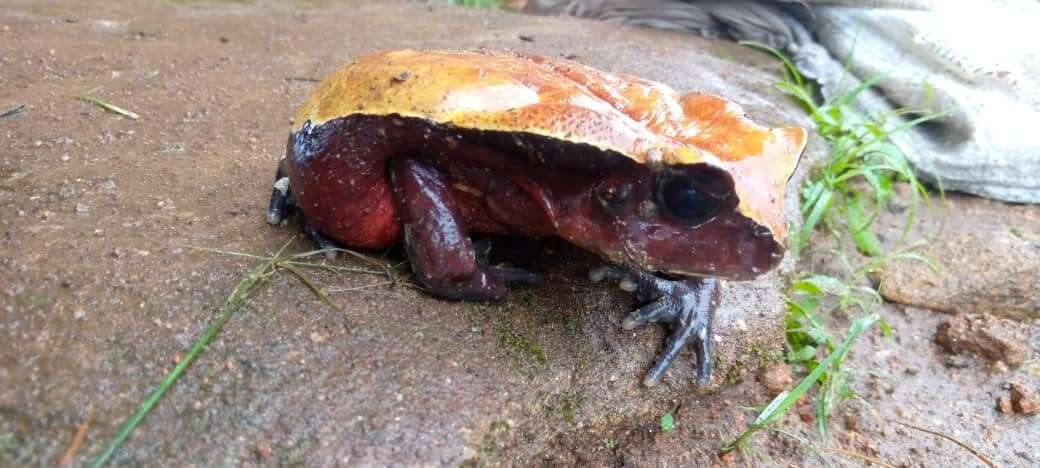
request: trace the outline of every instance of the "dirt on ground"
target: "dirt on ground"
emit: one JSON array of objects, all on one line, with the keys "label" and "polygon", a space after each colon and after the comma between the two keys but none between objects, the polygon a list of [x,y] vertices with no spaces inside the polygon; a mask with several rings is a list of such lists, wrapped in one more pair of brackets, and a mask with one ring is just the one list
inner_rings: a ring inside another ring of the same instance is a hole
[{"label": "dirt on ground", "polygon": [[[214,319],[233,288],[258,261],[196,248],[269,255],[287,242],[294,253],[312,248],[294,226],[270,227],[263,220],[275,163],[281,156],[293,111],[325,74],[354,55],[372,50],[405,47],[500,47],[564,56],[610,70],[631,72],[685,89],[726,94],[765,124],[808,124],[798,109],[772,88],[778,68],[770,57],[732,44],[590,22],[397,2],[43,2],[15,0],[0,9],[0,112],[26,105],[0,121],[0,394],[0,466],[55,465],[83,428],[85,436],[70,459],[80,465],[96,455],[136,406]],[[1015,321],[1010,326],[1029,337],[1023,365],[1004,369],[970,355],[954,363],[932,338],[947,314],[889,304],[883,312],[897,333],[888,339],[873,329],[849,357],[862,398],[842,407],[822,440],[807,404],[792,410],[781,432],[762,433],[743,453],[720,456],[717,449],[744,429],[781,383],[767,389],[758,381],[787,381],[782,373],[756,380],[755,370],[776,362],[782,351],[782,283],[793,262],[756,282],[728,283],[716,330],[718,363],[712,389],[695,387],[689,352],[659,387],[648,391],[638,383],[664,338],[660,327],[624,332],[618,327],[632,300],[617,288],[588,282],[584,273],[600,261],[559,242],[496,241],[496,256],[543,272],[547,285],[515,292],[501,304],[454,303],[437,300],[376,274],[310,273],[339,308],[328,307],[288,274],[274,278],[233,319],[133,435],[115,459],[121,465],[487,465],[572,464],[658,466],[717,464],[862,465],[874,461],[911,466],[979,464],[964,448],[901,423],[947,433],[1007,466],[1040,464],[1040,419],[1020,412],[1000,413],[999,398],[1030,408],[1028,390],[1038,375],[1035,322]],[[957,197],[967,223],[984,223],[990,211],[1017,220],[1021,208]],[[117,115],[75,97],[94,95],[140,115],[138,119]],[[404,257],[393,251],[370,253],[394,265]],[[660,419],[674,413],[675,429],[662,432]],[[1036,236],[1040,229],[1027,222],[1014,230]],[[340,259],[337,265],[367,267],[361,260]],[[811,142],[809,158],[822,155],[821,143]]]}]

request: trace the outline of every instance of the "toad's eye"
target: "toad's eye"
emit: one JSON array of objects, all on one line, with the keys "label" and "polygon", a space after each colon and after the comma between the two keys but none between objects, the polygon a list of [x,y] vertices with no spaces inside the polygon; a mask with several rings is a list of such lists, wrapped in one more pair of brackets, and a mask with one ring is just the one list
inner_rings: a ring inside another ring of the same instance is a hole
[{"label": "toad's eye", "polygon": [[692,177],[678,173],[670,173],[665,175],[660,179],[658,189],[658,203],[663,206],[669,214],[689,224],[698,225],[711,220],[717,213],[724,200],[719,194],[713,193],[711,185],[697,177]]},{"label": "toad's eye", "polygon": [[596,197],[601,206],[609,212],[616,211],[622,207],[631,195],[633,186],[629,183],[615,183],[603,182],[598,185],[595,191]]}]

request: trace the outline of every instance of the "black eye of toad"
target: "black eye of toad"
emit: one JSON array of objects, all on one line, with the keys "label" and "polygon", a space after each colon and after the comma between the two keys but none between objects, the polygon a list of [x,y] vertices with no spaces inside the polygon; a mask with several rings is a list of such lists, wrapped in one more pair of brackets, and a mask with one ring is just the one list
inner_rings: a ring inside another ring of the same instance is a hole
[{"label": "black eye of toad", "polygon": [[597,199],[602,207],[610,211],[620,209],[631,194],[632,188],[631,184],[627,183],[614,184],[610,183],[604,183],[597,187],[596,191]]},{"label": "black eye of toad", "polygon": [[660,186],[658,194],[659,202],[670,214],[688,223],[699,224],[709,220],[717,211],[722,201],[694,182],[682,176],[673,174],[665,177]]}]

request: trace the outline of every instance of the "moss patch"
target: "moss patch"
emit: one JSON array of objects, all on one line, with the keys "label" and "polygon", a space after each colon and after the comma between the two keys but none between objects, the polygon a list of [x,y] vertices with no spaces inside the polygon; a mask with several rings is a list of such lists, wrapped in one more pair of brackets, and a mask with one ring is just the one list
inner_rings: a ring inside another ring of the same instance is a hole
[{"label": "moss patch", "polygon": [[474,468],[498,465],[508,436],[510,427],[508,423],[504,421],[492,421],[487,432],[484,434],[482,443],[473,457],[462,462],[460,466],[466,468]]},{"label": "moss patch", "polygon": [[546,413],[551,417],[557,418],[570,425],[574,425],[577,420],[578,413],[585,406],[586,398],[583,392],[574,390],[566,392],[558,396],[554,399],[554,403],[546,406]]},{"label": "moss patch", "polygon": [[36,446],[33,442],[11,433],[0,434],[0,465],[5,466],[23,466],[34,465],[38,462],[36,452]]},{"label": "moss patch", "polygon": [[533,375],[535,369],[546,366],[548,360],[542,345],[532,338],[525,336],[508,323],[501,323],[496,328],[498,341],[507,351],[522,373],[528,376]]}]

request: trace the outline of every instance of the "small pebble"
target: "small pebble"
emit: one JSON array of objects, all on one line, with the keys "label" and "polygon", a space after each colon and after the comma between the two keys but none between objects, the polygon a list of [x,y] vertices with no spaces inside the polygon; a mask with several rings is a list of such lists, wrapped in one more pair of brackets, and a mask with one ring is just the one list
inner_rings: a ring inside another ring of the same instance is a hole
[{"label": "small pebble", "polygon": [[256,453],[259,458],[263,460],[269,459],[272,455],[273,451],[269,443],[262,441],[256,444]]},{"label": "small pebble", "polygon": [[310,340],[314,343],[318,344],[323,343],[326,339],[325,337],[320,334],[316,332],[310,334]]}]

